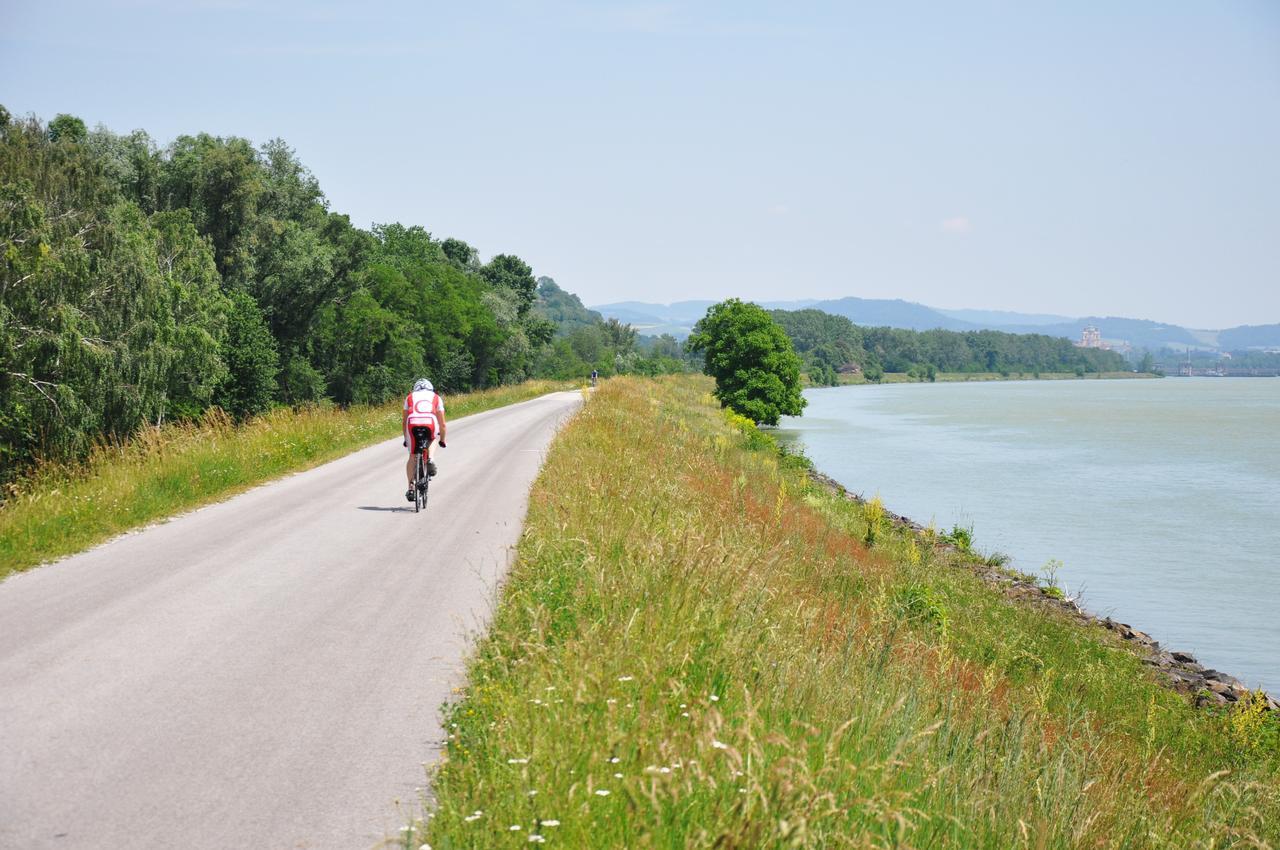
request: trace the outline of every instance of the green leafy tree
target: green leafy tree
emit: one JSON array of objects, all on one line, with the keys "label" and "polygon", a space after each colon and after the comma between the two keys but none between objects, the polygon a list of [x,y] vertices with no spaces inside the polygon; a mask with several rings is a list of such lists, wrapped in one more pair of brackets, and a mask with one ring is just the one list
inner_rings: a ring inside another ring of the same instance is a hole
[{"label": "green leafy tree", "polygon": [[269,410],[276,394],[279,359],[276,345],[260,308],[248,292],[236,290],[230,293],[230,310],[228,315],[227,334],[223,347],[223,358],[228,368],[228,376],[215,395],[216,403],[239,419]]},{"label": "green leafy tree", "polygon": [[755,304],[730,299],[712,306],[695,326],[687,344],[690,351],[705,353],[704,371],[716,379],[715,395],[722,404],[760,424],[776,425],[781,415],[800,415],[806,403],[801,394],[800,375],[801,362],[783,328],[764,310]]},{"label": "green leafy tree", "polygon": [[478,272],[480,267],[478,251],[463,240],[454,238],[447,238],[441,244],[441,249],[450,263],[460,270],[472,272]]},{"label": "green leafy tree", "polygon": [[515,255],[500,254],[494,257],[491,261],[480,268],[480,275],[495,288],[505,289],[514,295],[519,317],[523,316],[532,306],[537,296],[537,283],[528,264]]},{"label": "green leafy tree", "polygon": [[60,114],[48,123],[48,136],[51,141],[83,142],[88,134],[86,126],[82,119],[68,114]]}]

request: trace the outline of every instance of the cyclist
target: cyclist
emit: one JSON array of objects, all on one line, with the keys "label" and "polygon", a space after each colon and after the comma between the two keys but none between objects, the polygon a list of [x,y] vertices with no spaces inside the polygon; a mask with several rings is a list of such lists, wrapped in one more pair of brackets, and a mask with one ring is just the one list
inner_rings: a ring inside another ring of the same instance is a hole
[{"label": "cyclist", "polygon": [[[430,443],[437,438],[440,446],[445,447],[446,425],[443,399],[436,393],[430,380],[422,377],[414,383],[412,391],[406,396],[402,414],[402,425],[404,436],[404,445],[409,448],[409,456],[406,465],[406,474],[409,487],[405,497],[411,502],[416,498],[413,489],[415,481],[415,458],[418,451],[425,451],[428,475],[434,477],[437,473],[437,466],[430,458]],[[430,436],[425,447],[417,445],[412,431],[412,427],[425,427],[429,429]]]}]

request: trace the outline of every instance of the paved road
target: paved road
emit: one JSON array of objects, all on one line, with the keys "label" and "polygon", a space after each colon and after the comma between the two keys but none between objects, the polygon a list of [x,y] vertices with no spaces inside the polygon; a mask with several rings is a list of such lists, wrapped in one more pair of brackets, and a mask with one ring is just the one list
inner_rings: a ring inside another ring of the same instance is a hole
[{"label": "paved road", "polygon": [[453,422],[426,513],[415,515],[404,500],[403,451],[398,438],[0,584],[0,848],[366,848],[397,832],[415,806],[441,736],[437,708],[460,678],[465,636],[482,624],[522,524],[529,486],[557,426],[581,401],[576,393],[560,393]]}]

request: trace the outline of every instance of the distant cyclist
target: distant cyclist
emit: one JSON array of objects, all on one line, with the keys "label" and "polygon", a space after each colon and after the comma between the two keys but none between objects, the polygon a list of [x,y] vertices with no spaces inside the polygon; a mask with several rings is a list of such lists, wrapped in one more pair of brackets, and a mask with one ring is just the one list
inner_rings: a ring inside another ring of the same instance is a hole
[{"label": "distant cyclist", "polygon": [[[410,394],[406,396],[402,416],[402,427],[404,435],[404,443],[409,449],[409,456],[406,465],[406,475],[409,486],[406,497],[409,502],[414,502],[415,458],[418,451],[425,451],[429,476],[437,475],[437,466],[430,458],[430,443],[436,439],[441,447],[445,447],[446,425],[443,399],[434,390],[432,383],[428,379],[422,378],[416,381]],[[430,429],[426,446],[418,446],[411,428],[424,427]]]},{"label": "distant cyclist", "polygon": [[598,378],[598,370],[593,369],[590,376],[591,384],[593,388],[597,386]]}]

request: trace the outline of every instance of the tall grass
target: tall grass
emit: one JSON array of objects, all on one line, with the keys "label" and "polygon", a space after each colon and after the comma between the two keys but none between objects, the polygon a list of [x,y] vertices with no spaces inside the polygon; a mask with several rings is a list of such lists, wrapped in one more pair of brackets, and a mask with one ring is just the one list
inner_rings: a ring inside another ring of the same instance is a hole
[{"label": "tall grass", "polygon": [[[237,426],[218,412],[209,413],[201,421],[144,430],[123,444],[101,446],[81,465],[51,465],[38,469],[12,489],[0,510],[0,577],[86,548],[129,529],[225,497],[285,473],[310,468],[394,435],[401,429],[399,404],[376,407],[281,409]],[[449,416],[453,418],[525,400],[568,385],[561,382],[537,381],[448,397]]]},{"label": "tall grass", "polygon": [[431,815],[404,834],[406,847],[491,848],[542,843],[567,847],[914,847],[918,848],[1269,847],[1280,841],[1280,755],[1255,718],[1208,715],[1150,681],[1136,657],[1106,632],[1008,601],[945,550],[811,484],[798,462],[778,456],[765,436],[715,409],[704,380],[611,380],[562,432],[532,493],[526,529],[492,626],[469,664],[469,686],[447,710],[448,747],[434,777]]}]

